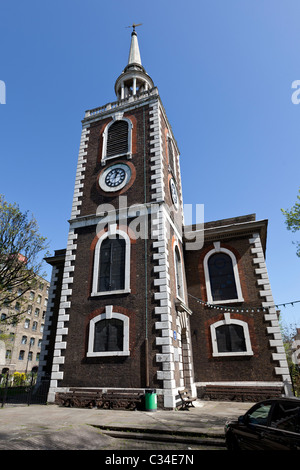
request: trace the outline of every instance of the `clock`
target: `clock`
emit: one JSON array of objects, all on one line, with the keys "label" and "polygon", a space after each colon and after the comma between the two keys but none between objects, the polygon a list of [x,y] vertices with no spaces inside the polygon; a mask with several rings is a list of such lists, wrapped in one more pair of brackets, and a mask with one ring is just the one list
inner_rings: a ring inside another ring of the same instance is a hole
[{"label": "clock", "polygon": [[110,187],[116,187],[123,183],[124,180],[126,176],[125,170],[122,168],[117,167],[110,170],[107,174],[105,178],[105,184]]},{"label": "clock", "polygon": [[178,209],[178,204],[179,200],[176,186],[173,178],[171,178],[170,181],[170,189],[172,200],[176,210]]},{"label": "clock", "polygon": [[122,163],[118,163],[108,167],[101,174],[99,178],[99,185],[101,189],[107,192],[111,192],[118,191],[125,187],[125,186],[129,181],[131,177],[131,168],[127,165]]}]

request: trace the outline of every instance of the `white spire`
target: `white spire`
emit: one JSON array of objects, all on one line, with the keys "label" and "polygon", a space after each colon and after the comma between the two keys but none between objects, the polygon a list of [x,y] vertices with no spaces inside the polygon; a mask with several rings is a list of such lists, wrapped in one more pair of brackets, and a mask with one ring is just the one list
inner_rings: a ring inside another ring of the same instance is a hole
[{"label": "white spire", "polygon": [[141,60],[137,36],[134,28],[141,25],[139,24],[134,24],[131,26],[133,30],[131,34],[131,41],[128,62],[121,75],[117,79],[115,83],[115,93],[119,100],[127,99],[131,96],[134,96],[152,89],[154,88],[154,84],[150,76],[146,72],[142,65]]},{"label": "white spire", "polygon": [[138,42],[137,35],[135,31],[133,31],[131,35],[131,42],[129,56],[128,61],[128,65],[133,64],[137,64],[142,65],[141,60]]}]

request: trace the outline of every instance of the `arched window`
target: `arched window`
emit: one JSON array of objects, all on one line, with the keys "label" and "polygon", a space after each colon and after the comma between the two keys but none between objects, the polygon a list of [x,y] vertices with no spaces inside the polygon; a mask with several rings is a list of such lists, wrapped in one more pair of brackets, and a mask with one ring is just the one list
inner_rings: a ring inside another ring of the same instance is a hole
[{"label": "arched window", "polygon": [[108,131],[107,142],[106,157],[110,157],[126,153],[128,152],[128,123],[123,120],[113,122]]},{"label": "arched window", "polygon": [[216,328],[216,333],[217,347],[219,352],[241,352],[246,351],[246,347],[243,327],[241,325],[233,324],[226,325],[224,324]]},{"label": "arched window", "polygon": [[25,335],[22,336],[21,344],[27,344],[27,336]]},{"label": "arched window", "polygon": [[89,330],[89,337],[87,357],[104,356],[126,356],[130,355],[129,348],[129,318],[127,316],[113,311],[113,306],[106,306],[105,313],[98,315],[90,321]]},{"label": "arched window", "polygon": [[239,320],[230,318],[230,313],[224,313],[224,319],[215,323],[210,326],[211,332],[213,351],[213,356],[222,356],[245,355],[253,355],[250,340],[248,325],[246,322]]},{"label": "arched window", "polygon": [[172,138],[168,137],[168,159],[170,168],[174,176],[176,176],[175,165],[175,160],[173,148],[173,144],[171,139]]},{"label": "arched window", "polygon": [[99,321],[95,324],[94,345],[94,352],[123,351],[123,322],[118,319],[113,318],[109,320],[105,319]]},{"label": "arched window", "polygon": [[230,256],[226,254],[221,252],[212,255],[208,260],[208,268],[210,281],[211,293],[214,301],[222,300],[237,299],[237,293],[235,279],[233,269],[232,260]]},{"label": "arched window", "polygon": [[105,160],[114,158],[124,156],[130,157],[132,152],[131,145],[131,136],[132,124],[129,119],[125,118],[116,117],[112,122],[107,125],[103,133],[103,140],[102,159],[105,164]]},{"label": "arched window", "polygon": [[117,290],[123,290],[125,283],[125,239],[117,235],[115,238],[107,238],[102,242],[100,250],[100,266],[98,284],[98,292],[101,292]]},{"label": "arched window", "polygon": [[110,226],[109,231],[104,233],[99,239],[95,248],[93,276],[92,296],[123,293],[126,292],[130,292],[130,240],[128,236],[125,232],[116,229],[116,225]]},{"label": "arched window", "polygon": [[19,352],[19,356],[18,359],[20,360],[24,360],[25,352],[24,350],[20,350]]},{"label": "arched window", "polygon": [[176,244],[175,246],[174,254],[175,268],[175,269],[176,291],[177,297],[182,298],[180,299],[184,300],[184,292],[183,277],[182,262],[180,253],[179,248]]},{"label": "arched window", "polygon": [[207,297],[208,302],[213,304],[220,302],[224,303],[237,302],[243,302],[244,300],[242,294],[237,263],[236,258],[232,251],[229,250],[220,246],[220,242],[215,242],[212,250],[207,253],[203,261],[206,285]]}]

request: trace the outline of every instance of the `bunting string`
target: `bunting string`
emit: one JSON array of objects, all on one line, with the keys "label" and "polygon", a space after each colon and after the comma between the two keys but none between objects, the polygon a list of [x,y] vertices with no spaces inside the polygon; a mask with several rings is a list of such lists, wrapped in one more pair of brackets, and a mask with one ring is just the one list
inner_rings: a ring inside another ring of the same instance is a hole
[{"label": "bunting string", "polygon": [[194,299],[199,303],[209,308],[214,309],[235,312],[267,312],[269,308],[275,307],[277,308],[281,306],[285,307],[288,305],[290,305],[295,306],[293,305],[300,302],[300,300],[298,300],[290,302],[286,302],[281,304],[277,304],[271,305],[266,308],[261,306],[257,307],[234,307],[227,305],[222,305],[212,304],[208,302],[202,300],[188,293],[188,295]]}]

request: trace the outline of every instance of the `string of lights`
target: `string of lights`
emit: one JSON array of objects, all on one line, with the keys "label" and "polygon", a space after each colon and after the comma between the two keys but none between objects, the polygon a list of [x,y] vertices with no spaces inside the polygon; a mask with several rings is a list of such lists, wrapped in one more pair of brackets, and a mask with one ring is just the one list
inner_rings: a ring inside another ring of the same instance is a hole
[{"label": "string of lights", "polygon": [[[261,306],[257,307],[254,306],[246,308],[227,306],[223,305],[211,304],[196,297],[191,294],[187,294],[194,299],[199,303],[209,308],[214,309],[227,311],[236,312],[266,312],[268,309]],[[277,308],[281,306],[285,307],[289,305],[295,306],[293,305],[300,302],[300,300],[296,300],[296,301],[281,303],[283,304],[276,304],[268,306],[268,308],[274,307]]]}]

